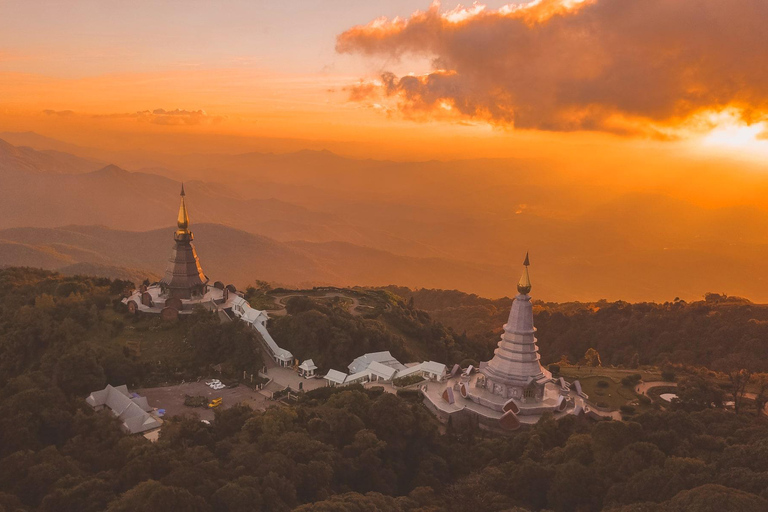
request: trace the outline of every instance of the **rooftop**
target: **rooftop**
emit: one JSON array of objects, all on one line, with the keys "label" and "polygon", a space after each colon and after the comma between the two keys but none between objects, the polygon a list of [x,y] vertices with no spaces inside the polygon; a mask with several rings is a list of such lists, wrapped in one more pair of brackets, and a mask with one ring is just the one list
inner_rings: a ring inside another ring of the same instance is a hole
[{"label": "rooftop", "polygon": [[103,390],[93,391],[85,401],[94,408],[103,407],[109,408],[115,416],[121,420],[123,429],[130,434],[144,432],[161,426],[160,420],[149,414],[152,409],[148,404],[146,398],[136,395],[131,397],[125,385],[114,387],[108,384]]},{"label": "rooftop", "polygon": [[393,357],[389,351],[380,351],[382,352],[367,353],[355,359],[348,367],[351,374],[355,374],[365,371],[371,363],[374,361],[398,370],[404,370],[407,368]]},{"label": "rooftop", "polygon": [[338,370],[331,369],[324,378],[329,381],[338,384],[344,383],[348,375]]}]

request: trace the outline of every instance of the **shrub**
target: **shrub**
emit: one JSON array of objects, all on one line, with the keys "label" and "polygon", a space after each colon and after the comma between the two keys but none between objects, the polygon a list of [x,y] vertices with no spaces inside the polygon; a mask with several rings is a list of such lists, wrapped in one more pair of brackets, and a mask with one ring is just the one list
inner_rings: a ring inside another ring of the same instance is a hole
[{"label": "shrub", "polygon": [[669,369],[665,369],[661,374],[661,377],[663,381],[673,382],[676,380],[676,376],[675,372]]},{"label": "shrub", "polygon": [[622,414],[629,415],[630,415],[634,414],[636,410],[635,407],[627,404],[625,404],[620,406],[620,410]]},{"label": "shrub", "polygon": [[633,374],[626,376],[621,380],[621,384],[626,387],[632,388],[639,383],[642,378],[640,374]]},{"label": "shrub", "polygon": [[561,368],[559,364],[551,363],[553,364],[548,365],[548,369],[552,374],[553,377],[559,377]]},{"label": "shrub", "polygon": [[398,387],[404,387],[424,381],[424,377],[420,374],[414,374],[403,377],[394,379],[393,384]]},{"label": "shrub", "polygon": [[600,388],[606,388],[610,387],[610,383],[607,381],[603,380],[599,380],[596,384],[597,387]]},{"label": "shrub", "polygon": [[185,395],[184,405],[190,407],[206,407],[208,403],[208,399],[204,396],[195,396]]},{"label": "shrub", "polygon": [[397,392],[397,396],[404,399],[408,400],[417,401],[419,400],[421,395],[419,391],[415,389],[398,389]]}]

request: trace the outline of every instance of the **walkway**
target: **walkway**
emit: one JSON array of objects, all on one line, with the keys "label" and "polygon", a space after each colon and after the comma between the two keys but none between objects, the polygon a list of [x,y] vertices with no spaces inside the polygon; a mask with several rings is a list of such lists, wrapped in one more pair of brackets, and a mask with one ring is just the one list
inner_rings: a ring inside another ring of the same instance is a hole
[{"label": "walkway", "polygon": [[634,392],[638,394],[647,395],[647,391],[655,387],[677,387],[677,382],[659,381],[651,381],[649,382],[642,382],[635,386]]},{"label": "walkway", "polygon": [[300,376],[293,368],[287,367],[274,367],[267,370],[269,377],[273,379],[273,383],[284,388],[289,387],[294,391],[299,391],[300,384],[304,391],[307,391],[327,386],[325,379],[319,378],[314,378],[306,379]]}]

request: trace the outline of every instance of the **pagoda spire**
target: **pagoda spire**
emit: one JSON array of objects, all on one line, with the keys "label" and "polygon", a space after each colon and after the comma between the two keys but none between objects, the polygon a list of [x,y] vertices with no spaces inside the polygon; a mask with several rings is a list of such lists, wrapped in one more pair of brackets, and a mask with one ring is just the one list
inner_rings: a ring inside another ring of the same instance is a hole
[{"label": "pagoda spire", "polygon": [[522,275],[519,281],[517,286],[518,292],[522,295],[526,295],[530,292],[532,288],[528,271],[528,266],[530,265],[528,251],[523,264],[524,266],[524,270]]},{"label": "pagoda spire", "polygon": [[178,228],[174,235],[175,244],[172,255],[167,266],[165,275],[161,282],[164,295],[169,298],[188,299],[204,295],[208,279],[202,271],[196,251],[192,242],[194,238],[193,234],[189,229],[190,223],[185,200],[185,191],[182,183],[180,194],[180,203],[177,224]]},{"label": "pagoda spire", "polygon": [[181,197],[179,210],[177,222],[178,229],[177,234],[185,234],[189,232],[189,218],[185,202],[185,195],[184,186],[182,182],[180,196]]}]

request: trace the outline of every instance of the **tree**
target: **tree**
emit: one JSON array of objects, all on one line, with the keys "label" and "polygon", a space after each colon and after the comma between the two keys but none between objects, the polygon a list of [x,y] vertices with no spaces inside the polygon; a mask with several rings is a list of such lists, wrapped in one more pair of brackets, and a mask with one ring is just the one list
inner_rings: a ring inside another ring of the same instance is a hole
[{"label": "tree", "polygon": [[756,408],[756,412],[758,417],[765,413],[765,407],[768,402],[768,373],[758,373],[752,375],[752,380],[755,384],[757,388],[757,392],[754,400]]},{"label": "tree", "polygon": [[762,512],[768,509],[768,501],[753,494],[719,485],[707,484],[688,490],[681,491],[664,505],[663,512],[686,512],[690,511],[703,512]]},{"label": "tree", "polygon": [[148,480],[128,491],[110,505],[106,512],[131,512],[140,510],[144,512],[165,512],[171,510],[182,512],[207,512],[211,509],[204,501],[197,498],[185,489],[167,486],[153,480]]},{"label": "tree", "polygon": [[590,367],[602,367],[602,362],[600,356],[597,350],[593,348],[590,348],[585,352],[583,360],[583,364]]},{"label": "tree", "polygon": [[672,402],[676,407],[691,411],[722,407],[723,399],[723,391],[716,385],[698,376],[691,376],[679,383],[677,390],[677,397]]},{"label": "tree", "polygon": [[752,377],[752,364],[747,357],[740,354],[732,354],[716,362],[716,368],[726,374],[730,384],[730,393],[734,403],[734,411],[738,414],[746,388]]}]

